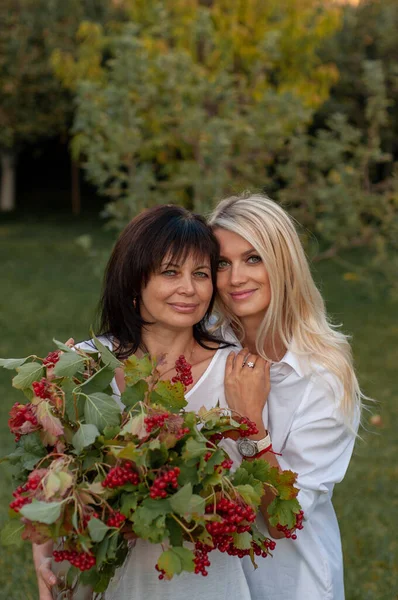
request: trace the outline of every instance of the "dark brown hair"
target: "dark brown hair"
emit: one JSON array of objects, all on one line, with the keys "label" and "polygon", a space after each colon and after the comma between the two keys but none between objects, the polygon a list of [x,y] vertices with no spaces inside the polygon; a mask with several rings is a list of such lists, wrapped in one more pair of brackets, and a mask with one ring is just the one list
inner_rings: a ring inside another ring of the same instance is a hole
[{"label": "dark brown hair", "polygon": [[141,290],[148,282],[152,274],[156,272],[166,255],[171,262],[181,264],[190,254],[199,259],[208,258],[210,262],[213,293],[208,309],[202,320],[193,327],[194,338],[200,345],[206,348],[205,342],[216,342],[227,346],[228,344],[208,332],[205,326],[209,318],[213,307],[216,291],[216,278],[219,253],[219,246],[217,240],[203,217],[192,213],[182,207],[171,205],[162,205],[147,210],[134,218],[122,232],[114,248],[106,269],[100,308],[100,333],[118,339],[116,351],[119,358],[126,358],[137,350],[142,345],[142,327],[148,324],[141,318],[139,309]]}]

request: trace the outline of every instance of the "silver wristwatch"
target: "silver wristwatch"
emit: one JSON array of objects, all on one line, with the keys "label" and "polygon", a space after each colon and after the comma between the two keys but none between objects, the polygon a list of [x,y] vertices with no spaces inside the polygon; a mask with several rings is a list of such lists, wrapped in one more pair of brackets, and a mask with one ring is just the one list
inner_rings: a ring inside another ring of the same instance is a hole
[{"label": "silver wristwatch", "polygon": [[247,438],[239,438],[237,442],[237,448],[241,455],[245,458],[253,457],[266,448],[271,445],[271,438],[268,432],[266,437],[258,441]]}]

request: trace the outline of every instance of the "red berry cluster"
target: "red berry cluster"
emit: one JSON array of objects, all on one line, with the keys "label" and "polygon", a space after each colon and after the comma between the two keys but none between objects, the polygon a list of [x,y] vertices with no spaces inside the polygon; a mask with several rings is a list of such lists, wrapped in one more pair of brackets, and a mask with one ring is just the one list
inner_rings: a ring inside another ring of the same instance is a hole
[{"label": "red berry cluster", "polygon": [[47,367],[52,367],[59,361],[60,355],[59,351],[53,351],[55,352],[50,352],[43,361],[43,365]]},{"label": "red berry cluster", "polygon": [[61,562],[65,560],[69,561],[72,565],[76,567],[81,571],[86,571],[92,568],[96,564],[96,559],[94,555],[90,552],[79,552],[75,550],[70,551],[66,550],[57,551],[53,551],[53,555],[55,562]]},{"label": "red berry cluster", "polygon": [[211,435],[209,439],[209,442],[207,443],[208,447],[211,447],[212,444],[218,444],[216,443],[223,439],[223,437],[222,433],[216,433],[212,435]]},{"label": "red berry cluster", "polygon": [[111,489],[125,485],[126,483],[130,483],[137,486],[140,481],[140,478],[137,472],[133,470],[133,465],[130,461],[126,461],[122,466],[116,466],[110,469],[110,470],[105,478],[102,482],[102,486]]},{"label": "red berry cluster", "polygon": [[159,573],[158,579],[161,580],[163,580],[165,576],[165,571],[158,566],[156,563],[155,568]]},{"label": "red berry cluster", "polygon": [[178,487],[178,482],[177,478],[180,473],[179,467],[174,467],[158,475],[154,481],[150,489],[150,497],[154,499],[159,498],[166,498],[168,494],[167,489],[170,486],[175,489]]},{"label": "red berry cluster", "polygon": [[239,429],[240,437],[247,437],[258,434],[260,432],[259,431],[255,423],[250,420],[246,417],[240,417],[238,420],[241,425],[243,424],[247,426],[247,428],[243,430],[244,429]]},{"label": "red berry cluster", "polygon": [[[38,421],[35,414],[35,407],[31,404],[24,405],[16,402],[10,412],[10,417],[8,424],[11,432],[15,434],[15,441],[18,442],[21,438],[23,434],[33,432],[38,426]],[[26,428],[25,422],[30,422],[31,427]]]},{"label": "red berry cluster", "polygon": [[175,368],[177,375],[171,379],[173,383],[180,381],[186,388],[193,383],[192,373],[191,370],[192,368],[190,364],[186,361],[184,356],[180,355],[178,359],[176,360],[175,364]]},{"label": "red berry cluster", "polygon": [[114,527],[119,528],[123,523],[126,519],[126,517],[121,513],[119,511],[115,511],[108,519],[105,524],[110,527]]},{"label": "red berry cluster", "polygon": [[278,530],[284,533],[285,537],[288,538],[295,540],[297,539],[297,536],[295,532],[297,530],[302,530],[303,528],[303,523],[304,513],[301,509],[296,515],[296,521],[295,525],[291,528],[290,529],[285,526],[278,524],[277,527]]},{"label": "red berry cluster", "polygon": [[[20,510],[23,506],[32,502],[32,498],[30,497],[17,496],[15,500],[10,503],[10,508],[16,512],[19,512]],[[14,492],[13,496],[16,493]]]},{"label": "red berry cluster", "polygon": [[50,383],[47,379],[43,377],[40,381],[41,382],[33,382],[32,386],[35,396],[39,397],[43,399],[51,398]]},{"label": "red berry cluster", "polygon": [[36,473],[30,473],[28,480],[24,485],[19,486],[13,491],[12,495],[14,496],[15,500],[10,503],[10,508],[17,512],[25,505],[32,502],[32,495],[28,496],[21,496],[23,494],[35,491],[41,482],[42,476]]},{"label": "red berry cluster", "polygon": [[151,433],[155,429],[163,427],[166,420],[170,417],[170,413],[166,412],[164,413],[160,413],[145,417],[144,421],[147,433]]},{"label": "red berry cluster", "polygon": [[256,556],[261,556],[264,558],[268,557],[269,551],[273,551],[275,549],[276,545],[275,541],[268,539],[267,539],[263,542],[262,547],[260,545],[253,541],[251,545]]},{"label": "red berry cluster", "polygon": [[88,523],[91,519],[92,518],[99,518],[99,516],[97,512],[91,512],[93,513],[83,515],[82,522],[82,530],[80,531],[84,531],[86,528],[88,524]]},{"label": "red berry cluster", "polygon": [[221,463],[221,467],[226,470],[230,470],[233,464],[233,460],[231,459],[226,459]]},{"label": "red berry cluster", "polygon": [[[214,470],[219,472],[220,473],[221,473],[223,469],[228,470],[232,467],[233,463],[233,460],[229,459],[224,459],[221,464],[217,465],[214,466]],[[212,452],[208,452],[204,455],[204,459],[206,462],[212,457],[213,453]]]},{"label": "red berry cluster", "polygon": [[190,433],[190,429],[187,427],[183,428],[180,428],[177,432],[176,434],[176,438],[179,440],[180,439],[189,433]]},{"label": "red berry cluster", "polygon": [[211,563],[208,558],[208,554],[212,549],[211,547],[199,541],[198,540],[195,544],[194,556],[195,574],[201,574],[206,577],[208,574],[206,567],[209,567]]},{"label": "red berry cluster", "polygon": [[[230,555],[242,558],[250,554],[251,549],[241,550],[234,545],[233,536],[233,532],[242,533],[251,529],[251,524],[255,519],[255,513],[251,507],[247,505],[242,505],[222,497],[215,505],[208,505],[205,510],[208,515],[214,511],[222,518],[222,522],[211,522],[206,525],[207,531],[211,534],[212,538],[213,546],[197,541],[195,545],[194,555],[195,573],[207,576],[207,567],[211,565],[207,555],[213,550],[217,549]],[[266,557],[270,551],[274,550],[276,545],[273,540],[267,539],[260,545],[253,541],[251,545],[253,550],[256,555]]]}]

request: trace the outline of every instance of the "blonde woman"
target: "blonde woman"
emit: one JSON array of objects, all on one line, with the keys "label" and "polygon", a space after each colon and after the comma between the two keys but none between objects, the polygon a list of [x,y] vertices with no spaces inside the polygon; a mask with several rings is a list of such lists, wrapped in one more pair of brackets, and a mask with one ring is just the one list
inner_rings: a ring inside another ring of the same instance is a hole
[{"label": "blonde woman", "polygon": [[[260,433],[239,446],[243,457],[256,455],[283,469],[290,469],[298,474],[299,500],[304,511],[304,529],[297,532],[297,539],[279,539],[273,558],[261,562],[255,572],[249,561],[245,562],[245,572],[253,600],[344,600],[342,549],[339,530],[331,499],[334,485],[343,479],[351,457],[358,427],[362,397],[353,367],[350,347],[346,337],[330,324],[326,315],[324,302],[312,278],[303,249],[291,218],[280,206],[263,195],[247,195],[222,200],[211,215],[210,222],[221,247],[217,281],[219,318],[217,326],[229,326],[244,348],[238,355],[231,353],[226,363],[225,392],[229,406],[247,416],[257,424]],[[282,537],[280,532],[269,526],[267,508],[274,497],[268,495],[263,498],[261,527],[267,526],[272,537]],[[261,452],[271,443],[274,452]]]}]

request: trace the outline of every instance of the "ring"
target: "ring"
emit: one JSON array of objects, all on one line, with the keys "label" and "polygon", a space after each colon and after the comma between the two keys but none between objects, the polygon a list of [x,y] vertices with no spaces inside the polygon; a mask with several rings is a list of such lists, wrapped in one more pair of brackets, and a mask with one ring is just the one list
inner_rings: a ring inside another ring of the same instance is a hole
[{"label": "ring", "polygon": [[250,368],[254,368],[255,367],[255,363],[250,361],[245,364]]}]

